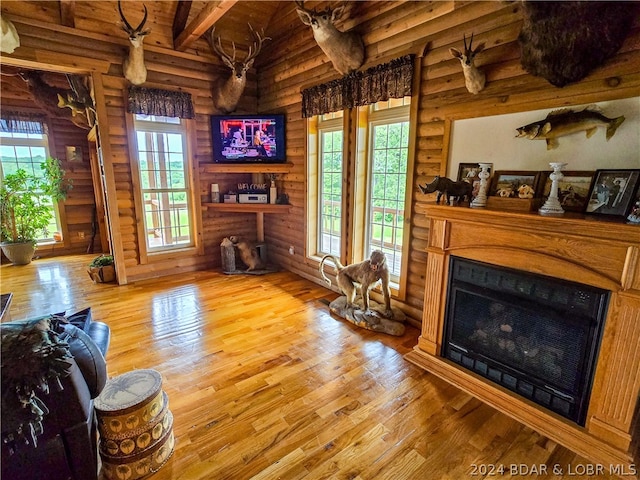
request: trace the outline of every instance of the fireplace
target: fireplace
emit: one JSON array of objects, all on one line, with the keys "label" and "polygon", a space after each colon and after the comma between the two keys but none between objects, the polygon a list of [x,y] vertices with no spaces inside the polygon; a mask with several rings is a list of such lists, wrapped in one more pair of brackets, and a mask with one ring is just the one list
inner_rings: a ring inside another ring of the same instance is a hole
[{"label": "fireplace", "polygon": [[514,212],[423,204],[417,210],[427,216],[429,231],[426,247],[425,286],[421,334],[415,347],[405,358],[593,462],[605,465],[633,465],[633,443],[640,443],[640,374],[640,229],[636,226],[575,214],[544,216],[531,212]]},{"label": "fireplace", "polygon": [[530,400],[583,426],[609,294],[606,290],[451,256],[442,355],[454,362]]}]

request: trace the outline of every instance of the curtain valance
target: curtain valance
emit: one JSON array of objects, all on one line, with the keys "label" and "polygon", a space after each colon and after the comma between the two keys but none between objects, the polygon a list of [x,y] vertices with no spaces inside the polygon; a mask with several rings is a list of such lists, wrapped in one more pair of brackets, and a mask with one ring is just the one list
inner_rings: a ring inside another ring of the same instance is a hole
[{"label": "curtain valance", "polygon": [[128,96],[128,105],[127,110],[129,113],[159,116],[176,117],[190,119],[195,117],[191,94],[183,92],[131,86],[129,89]]},{"label": "curtain valance", "polygon": [[302,91],[302,114],[304,118],[336,111],[375,103],[393,98],[401,98],[405,96],[410,96],[412,92],[414,55],[406,55],[390,62],[372,67],[363,72],[355,71],[343,77],[318,86],[311,87]]},{"label": "curtain valance", "polygon": [[45,115],[34,113],[3,111],[0,121],[0,131],[8,133],[37,134],[43,134],[47,133],[47,118]]}]

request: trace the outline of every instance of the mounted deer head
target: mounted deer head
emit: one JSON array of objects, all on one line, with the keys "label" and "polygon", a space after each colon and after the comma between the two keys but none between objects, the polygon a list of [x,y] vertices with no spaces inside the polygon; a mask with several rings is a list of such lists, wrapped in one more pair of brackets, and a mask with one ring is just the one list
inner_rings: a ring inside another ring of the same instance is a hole
[{"label": "mounted deer head", "polygon": [[232,48],[233,52],[231,56],[223,49],[220,37],[215,38],[215,27],[211,29],[209,40],[212,50],[220,57],[223,62],[231,71],[231,75],[227,78],[217,82],[215,90],[213,92],[213,96],[215,107],[225,113],[231,113],[235,110],[246,85],[246,73],[253,65],[255,59],[261,50],[263,42],[269,38],[255,31],[250,24],[248,24],[252,35],[255,39],[253,45],[249,47],[248,53],[243,61],[236,61],[236,50],[235,43],[232,41]]},{"label": "mounted deer head", "polygon": [[345,75],[360,68],[364,61],[364,45],[361,37],[353,31],[343,32],[337,30],[334,24],[342,15],[344,11],[344,6],[340,6],[332,10],[328,8],[319,12],[304,8],[304,1],[295,0],[298,6],[296,10],[302,22],[306,25],[311,26],[315,40],[322,50],[330,59],[334,67],[340,74]]},{"label": "mounted deer head", "polygon": [[473,94],[477,94],[484,88],[486,81],[485,73],[479,70],[474,64],[475,56],[484,49],[485,45],[484,42],[477,46],[475,50],[472,50],[473,32],[468,47],[466,40],[466,35],[464,35],[464,53],[455,48],[450,48],[449,50],[452,56],[459,59],[461,63],[465,80],[465,85],[468,91]]},{"label": "mounted deer head", "polygon": [[144,16],[140,24],[134,29],[126,19],[122,10],[120,1],[118,1],[118,7],[121,19],[120,27],[128,34],[131,44],[128,57],[123,60],[123,70],[125,78],[133,85],[141,85],[146,81],[147,71],[144,62],[144,58],[143,43],[144,37],[150,33],[150,29],[143,30],[145,24],[147,20],[147,8],[143,3],[144,11]]}]

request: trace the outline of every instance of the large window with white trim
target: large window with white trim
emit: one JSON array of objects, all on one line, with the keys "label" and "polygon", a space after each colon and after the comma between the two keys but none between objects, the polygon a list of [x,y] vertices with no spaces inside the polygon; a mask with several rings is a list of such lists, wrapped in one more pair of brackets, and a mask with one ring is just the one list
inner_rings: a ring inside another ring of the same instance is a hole
[{"label": "large window with white trim", "polygon": [[[3,179],[8,174],[15,174],[20,168],[28,174],[38,177],[44,177],[44,171],[42,167],[49,156],[48,139],[46,133],[22,133],[1,131],[0,136],[1,141],[0,148],[0,173]],[[46,206],[52,212],[52,217],[47,227],[38,235],[37,239],[40,244],[54,241],[52,233],[61,231],[60,219],[57,204],[51,197],[37,192],[24,192],[37,197],[37,201]]]},{"label": "large window with white trim", "polygon": [[[405,233],[405,207],[408,195],[407,188],[409,165],[410,131],[410,97],[378,103],[357,109],[357,121],[346,122],[341,112],[312,118],[309,122],[309,211],[316,212],[308,231],[310,251],[309,256],[316,259],[326,254],[333,254],[347,264],[359,262],[369,257],[373,250],[383,250],[388,261],[392,282],[399,288],[408,249]],[[354,148],[345,149],[345,138],[355,139]],[[354,156],[353,163],[344,157],[347,150]]]},{"label": "large window with white trim", "polygon": [[137,145],[137,168],[139,173],[140,193],[143,212],[146,245],[148,253],[158,253],[194,245],[194,231],[191,199],[186,128],[182,119],[175,117],[164,117],[138,114],[134,116]]}]

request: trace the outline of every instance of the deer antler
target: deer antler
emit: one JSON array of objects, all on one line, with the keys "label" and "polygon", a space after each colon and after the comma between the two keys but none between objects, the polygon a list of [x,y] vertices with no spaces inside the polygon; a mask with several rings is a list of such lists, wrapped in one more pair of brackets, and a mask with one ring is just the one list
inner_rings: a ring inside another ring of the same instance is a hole
[{"label": "deer antler", "polygon": [[120,27],[131,36],[134,36],[140,34],[145,35],[150,32],[141,32],[147,20],[148,13],[146,5],[143,4],[144,10],[144,16],[140,24],[134,29],[129,23],[126,19],[122,10],[120,1],[118,1],[118,7],[121,19],[124,24]]},{"label": "deer antler", "polygon": [[[264,36],[264,30],[262,30],[262,35],[254,30],[252,26],[248,23],[249,28],[253,36],[256,40],[249,48],[248,54],[244,62],[245,66],[249,61],[253,61],[257,56],[261,50],[264,41],[272,38]],[[255,51],[252,49],[255,48]]]},{"label": "deer antler", "polygon": [[[235,69],[236,55],[236,49],[235,42],[232,42],[233,55],[229,55],[222,46],[221,37],[215,38],[215,27],[212,27],[210,35],[209,42],[215,53],[219,55],[224,63],[233,70]],[[245,67],[256,58],[262,48],[263,42],[271,37],[264,36],[264,31],[262,31],[262,35],[254,30],[250,23],[248,25],[251,33],[256,40],[249,48],[247,56],[241,63]]]},{"label": "deer antler", "polygon": [[215,27],[212,27],[210,34],[209,43],[214,51],[222,60],[229,68],[233,70],[235,66],[236,51],[235,42],[232,42],[233,51],[233,55],[231,56],[226,52],[222,46],[221,41],[221,36],[218,37],[216,43],[215,32]]}]

